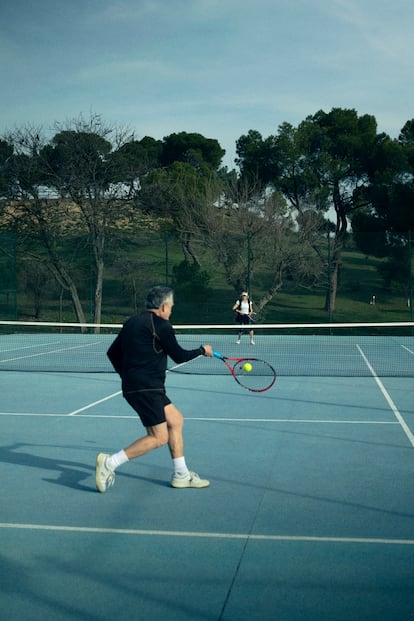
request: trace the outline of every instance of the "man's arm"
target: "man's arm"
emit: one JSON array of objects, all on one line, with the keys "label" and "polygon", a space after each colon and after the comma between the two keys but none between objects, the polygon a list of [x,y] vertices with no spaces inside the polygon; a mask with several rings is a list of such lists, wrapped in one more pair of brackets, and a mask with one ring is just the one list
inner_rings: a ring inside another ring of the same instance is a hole
[{"label": "man's arm", "polygon": [[107,355],[112,365],[117,373],[121,376],[122,366],[122,349],[120,335],[118,335],[111,345],[107,352]]},{"label": "man's arm", "polygon": [[212,349],[210,345],[201,346],[195,349],[189,350],[182,348],[178,342],[171,324],[164,326],[160,336],[160,340],[164,350],[172,359],[176,363],[178,364],[189,361],[201,355],[212,356]]}]

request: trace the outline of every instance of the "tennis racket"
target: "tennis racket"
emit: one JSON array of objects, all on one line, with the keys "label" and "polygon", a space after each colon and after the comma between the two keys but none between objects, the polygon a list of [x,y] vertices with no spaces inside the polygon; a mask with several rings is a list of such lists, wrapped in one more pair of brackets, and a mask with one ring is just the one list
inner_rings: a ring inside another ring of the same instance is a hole
[{"label": "tennis racket", "polygon": [[227,357],[213,350],[213,356],[221,360],[226,366],[235,380],[243,387],[252,392],[264,392],[270,389],[276,381],[276,373],[272,366],[266,361],[256,358],[235,358]]}]

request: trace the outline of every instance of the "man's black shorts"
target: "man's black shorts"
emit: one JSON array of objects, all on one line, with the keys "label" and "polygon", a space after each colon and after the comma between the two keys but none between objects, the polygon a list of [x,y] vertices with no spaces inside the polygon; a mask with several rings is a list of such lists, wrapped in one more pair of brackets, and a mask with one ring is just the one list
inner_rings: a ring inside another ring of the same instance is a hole
[{"label": "man's black shorts", "polygon": [[161,388],[162,389],[149,389],[125,392],[124,397],[131,407],[136,411],[140,418],[144,427],[151,427],[166,422],[164,407],[172,402],[170,400],[166,395],[165,390]]}]

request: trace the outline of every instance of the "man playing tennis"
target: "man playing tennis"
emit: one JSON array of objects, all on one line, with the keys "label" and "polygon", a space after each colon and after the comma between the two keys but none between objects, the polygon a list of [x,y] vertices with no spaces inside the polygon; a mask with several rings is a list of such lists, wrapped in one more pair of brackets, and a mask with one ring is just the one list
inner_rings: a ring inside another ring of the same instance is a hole
[{"label": "man playing tennis", "polygon": [[123,395],[126,400],[138,414],[147,433],[126,448],[112,455],[99,453],[96,460],[96,487],[102,493],[114,484],[116,469],[123,464],[167,444],[173,461],[173,473],[171,485],[176,488],[201,488],[209,486],[209,481],[201,479],[196,473],[188,470],[184,456],[183,427],[184,419],[182,414],[171,402],[165,393],[165,384],[168,355],[177,363],[183,363],[193,359],[200,355],[213,356],[212,346],[205,345],[193,350],[185,350],[177,342],[173,328],[169,320],[174,303],[172,288],[155,286],[147,293],[146,310],[132,317],[126,322],[107,353],[112,365],[121,377]]}]

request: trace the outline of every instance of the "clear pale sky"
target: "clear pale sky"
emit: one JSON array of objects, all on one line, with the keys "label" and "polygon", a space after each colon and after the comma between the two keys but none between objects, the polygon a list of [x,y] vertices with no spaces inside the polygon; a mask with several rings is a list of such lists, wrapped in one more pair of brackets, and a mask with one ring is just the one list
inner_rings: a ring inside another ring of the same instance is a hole
[{"label": "clear pale sky", "polygon": [[290,122],[294,125],[323,108],[327,113],[332,107],[353,108],[360,114],[373,114],[380,130],[396,138],[406,121],[414,118],[414,0],[216,0],[34,0],[0,0],[0,134],[17,126],[28,124],[52,130],[55,121],[63,123],[80,115],[100,114],[106,123],[130,127],[138,140],[147,135],[159,139],[174,132],[197,132],[218,140],[226,152],[223,163],[232,169],[237,139],[251,129],[257,130],[265,137],[276,133],[281,122]]}]

